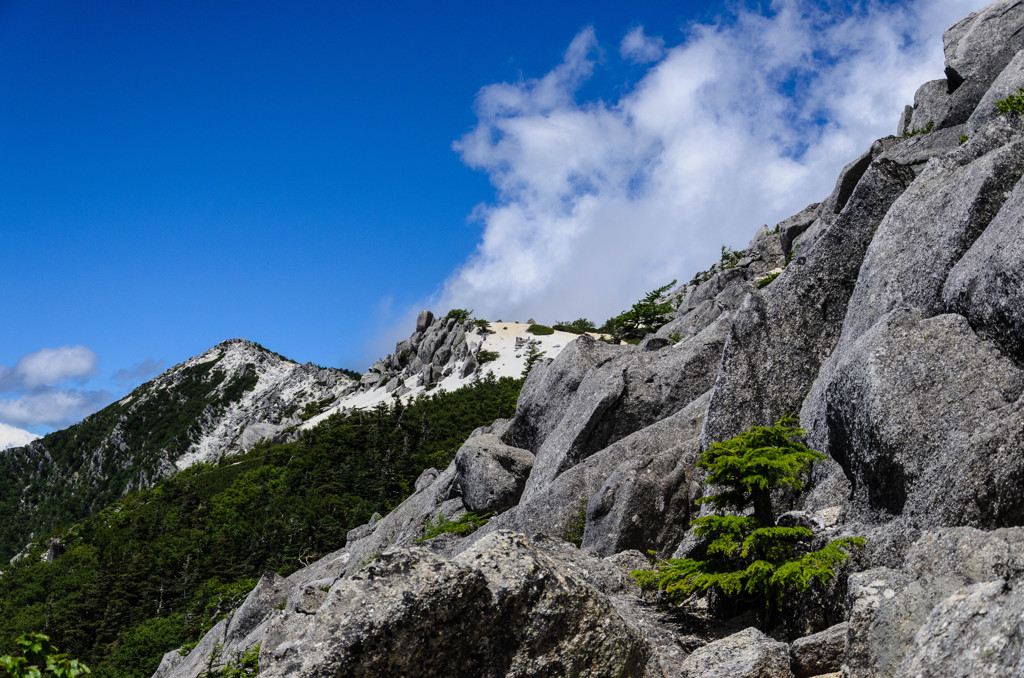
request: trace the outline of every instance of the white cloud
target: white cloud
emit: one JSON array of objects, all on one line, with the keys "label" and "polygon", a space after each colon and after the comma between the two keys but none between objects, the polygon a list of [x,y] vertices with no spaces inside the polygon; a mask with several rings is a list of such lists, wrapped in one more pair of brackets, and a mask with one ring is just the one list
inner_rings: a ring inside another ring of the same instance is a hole
[{"label": "white cloud", "polygon": [[625,59],[638,63],[647,63],[659,60],[664,55],[665,47],[665,42],[663,38],[645,35],[643,26],[637,26],[626,34],[620,44],[620,55]]},{"label": "white cloud", "polygon": [[105,391],[84,391],[72,389],[42,389],[17,398],[7,399],[0,399],[0,420],[18,426],[26,426],[65,427],[96,411],[111,400],[111,395]]},{"label": "white cloud", "polygon": [[716,260],[721,244],[742,248],[762,223],[773,224],[829,194],[839,170],[878,137],[893,133],[902,110],[920,84],[943,76],[941,31],[982,4],[976,0],[915,0],[899,5],[864,2],[850,11],[825,11],[807,0],[779,0],[769,16],[744,11],[722,24],[690,26],[685,42],[667,51],[628,94],[615,102],[577,102],[575,93],[596,67],[597,38],[591,28],[574,37],[561,64],[539,79],[485,86],[476,99],[477,126],[453,145],[467,165],[487,173],[498,194],[492,203],[477,206],[474,216],[484,227],[476,252],[449,278],[432,308],[472,307],[480,317],[534,317],[547,322],[586,315],[599,322],[626,307],[644,292],[675,278],[687,278]]},{"label": "white cloud", "polygon": [[40,437],[28,431],[4,424],[0,422],[0,450],[26,445],[32,441]]},{"label": "white cloud", "polygon": [[91,350],[83,345],[45,348],[37,352],[22,356],[13,368],[3,368],[0,372],[0,380],[5,386],[2,390],[14,390],[22,387],[31,389],[42,386],[52,386],[67,379],[88,377],[96,372],[97,355]]}]

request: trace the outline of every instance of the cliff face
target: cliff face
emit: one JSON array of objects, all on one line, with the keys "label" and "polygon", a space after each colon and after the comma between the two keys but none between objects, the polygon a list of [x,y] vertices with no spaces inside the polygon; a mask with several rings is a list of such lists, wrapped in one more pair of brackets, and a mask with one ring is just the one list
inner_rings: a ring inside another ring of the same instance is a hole
[{"label": "cliff face", "polygon": [[[526,380],[515,418],[476,432],[448,469],[425,472],[411,497],[386,517],[352,532],[344,549],[284,579],[266,576],[240,611],[213,629],[186,659],[169,653],[157,676],[197,677],[217,645],[229,655],[261,644],[259,675],[644,676],[806,676],[840,670],[847,676],[1019,675],[1024,669],[1021,584],[1024,573],[1024,245],[1024,123],[1020,114],[996,115],[995,104],[1024,85],[1024,0],[1000,0],[957,23],[944,35],[947,79],[924,84],[898,122],[898,135],[879,140],[843,170],[832,194],[771,230],[761,229],[743,255],[715,266],[675,292],[680,304],[677,319],[638,346],[612,346],[581,336]],[[798,411],[809,445],[829,456],[794,504],[821,537],[862,536],[869,542],[828,594],[791,613],[785,643],[710,615],[698,629],[644,605],[623,573],[644,566],[643,550],[684,556],[694,547],[686,532],[705,487],[695,459],[709,444]],[[446,535],[415,546],[426,518],[458,516],[470,508],[497,514],[469,537]],[[565,545],[582,527],[581,548]]]}]

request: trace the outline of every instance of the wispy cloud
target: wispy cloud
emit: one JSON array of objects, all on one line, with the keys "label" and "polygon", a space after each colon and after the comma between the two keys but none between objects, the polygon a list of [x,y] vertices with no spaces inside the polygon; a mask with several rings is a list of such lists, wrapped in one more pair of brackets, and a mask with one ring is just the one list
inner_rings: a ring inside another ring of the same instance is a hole
[{"label": "wispy cloud", "polygon": [[50,428],[66,426],[97,410],[111,400],[111,394],[104,390],[91,390],[82,388],[89,379],[97,374],[98,359],[94,351],[84,346],[77,345],[43,349],[21,356],[12,367],[0,365],[0,393],[8,396],[0,400],[0,424],[14,431],[11,436],[17,438],[17,426],[43,430]]},{"label": "wispy cloud", "polygon": [[665,54],[665,43],[664,38],[648,36],[644,33],[643,26],[637,26],[626,34],[620,44],[620,55],[625,59],[638,63],[648,63],[659,60]]},{"label": "wispy cloud", "polygon": [[96,374],[97,355],[90,349],[84,346],[77,345],[54,348],[44,348],[39,351],[22,356],[11,369],[0,365],[0,392],[8,392],[23,389],[31,389],[43,386],[52,386],[70,379],[80,379]]},{"label": "wispy cloud", "polygon": [[[453,145],[466,164],[487,173],[496,190],[495,200],[478,206],[472,216],[484,227],[476,252],[451,276],[433,306],[475,308],[477,315],[553,319],[585,314],[599,321],[629,305],[641,293],[677,277],[688,276],[714,262],[721,244],[742,248],[760,224],[777,222],[829,193],[839,169],[878,137],[893,133],[901,111],[921,83],[943,76],[941,31],[984,2],[961,0],[831,3],[828,11],[806,0],[778,0],[767,14],[743,10],[719,23],[688,26],[683,42],[664,51],[636,86],[617,101],[578,101],[577,92],[600,62],[597,36],[589,27],[572,40],[562,62],[541,78],[484,86],[476,100],[477,126]],[[623,57],[636,60],[660,47],[636,27],[621,42]]]},{"label": "wispy cloud", "polygon": [[148,379],[158,374],[165,368],[165,361],[148,358],[147,359],[128,368],[118,370],[112,377],[112,381],[117,384],[122,386],[126,386],[138,383]]},{"label": "wispy cloud", "polygon": [[79,420],[110,402],[112,395],[106,391],[89,391],[73,389],[60,389],[46,388],[13,399],[0,399],[0,421],[20,427],[30,427],[41,426],[57,428],[65,427]]}]

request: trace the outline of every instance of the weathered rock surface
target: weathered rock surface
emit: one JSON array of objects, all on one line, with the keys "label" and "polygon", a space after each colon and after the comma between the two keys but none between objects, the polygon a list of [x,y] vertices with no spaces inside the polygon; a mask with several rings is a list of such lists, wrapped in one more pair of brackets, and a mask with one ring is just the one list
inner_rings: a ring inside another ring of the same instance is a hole
[{"label": "weathered rock surface", "polygon": [[842,659],[845,652],[848,624],[844,622],[833,626],[821,632],[795,640],[791,645],[790,649],[792,670],[797,678],[805,678],[840,671]]},{"label": "weathered rock surface", "polygon": [[1024,187],[1018,182],[1003,207],[965,255],[959,260],[947,278],[943,291],[943,298],[949,309],[965,316],[978,333],[996,342],[1019,364],[1024,364],[1024,274],[1021,264],[1024,259]]},{"label": "weathered rock surface", "polygon": [[748,629],[709,644],[695,651],[683,663],[681,675],[685,678],[791,678],[789,648],[785,643],[776,641],[754,628]]},{"label": "weathered rock surface", "polygon": [[1021,396],[1024,391],[1024,375],[994,345],[977,337],[963,316],[949,314],[923,319],[919,311],[901,309],[890,313],[837,358],[833,380],[820,395],[824,417],[814,420],[812,440],[839,462],[852,484],[854,508],[863,516],[912,516],[922,525],[970,525],[989,528],[1019,523],[1024,513],[1024,495],[1018,490],[1024,469],[1024,458],[1019,452],[1024,431]]},{"label": "weathered rock surface", "polygon": [[[536,449],[536,460],[523,496],[527,499],[541,492],[560,474],[600,450],[632,433],[675,413],[711,388],[728,330],[727,317],[722,317],[699,334],[660,351],[625,350],[591,369],[574,390],[558,426]],[[530,401],[529,409],[517,409],[515,431],[521,420],[529,421],[534,407],[545,402],[541,391],[547,380],[527,381],[523,391]],[[562,373],[561,356],[551,366]]]},{"label": "weathered rock surface", "polygon": [[909,169],[884,158],[868,166],[836,221],[802,255],[793,261],[778,278],[761,292],[748,295],[733,321],[715,384],[702,437],[702,447],[732,437],[749,426],[773,423],[783,415],[798,411],[819,369],[838,341],[847,306],[864,255],[880,221],[914,176]]},{"label": "weathered rock surface", "polygon": [[913,648],[896,673],[897,677],[940,676],[947,678],[1003,677],[1024,675],[1024,628],[1020,622],[1024,613],[1024,590],[1001,579],[971,586],[952,595],[934,608],[916,635]]},{"label": "weathered rock surface", "polygon": [[260,659],[261,676],[467,676],[644,676],[653,654],[634,625],[619,614],[609,594],[623,592],[627,585],[611,566],[591,572],[562,561],[556,548],[549,549],[509,533],[496,533],[450,561],[420,550],[389,553],[350,578],[334,584],[315,616],[281,613],[272,615]]},{"label": "weathered rock surface", "polygon": [[941,128],[966,122],[994,80],[1024,45],[1024,3],[1019,0],[998,0],[952,25],[943,35],[949,98],[946,115],[940,120],[936,120],[936,126]]},{"label": "weathered rock surface", "polygon": [[455,481],[467,510],[478,513],[499,513],[517,505],[534,462],[533,455],[528,451],[505,445],[495,435],[485,434],[469,439],[458,451],[454,461],[456,472]]},{"label": "weathered rock surface", "polygon": [[988,532],[967,528],[955,528],[928,532],[912,546],[901,569],[878,568],[851,575],[849,584],[850,610],[844,674],[851,677],[897,675],[899,667],[914,646],[916,635],[936,606],[948,597],[969,586],[999,579],[1018,580],[1024,572],[1024,530],[1016,528]]}]

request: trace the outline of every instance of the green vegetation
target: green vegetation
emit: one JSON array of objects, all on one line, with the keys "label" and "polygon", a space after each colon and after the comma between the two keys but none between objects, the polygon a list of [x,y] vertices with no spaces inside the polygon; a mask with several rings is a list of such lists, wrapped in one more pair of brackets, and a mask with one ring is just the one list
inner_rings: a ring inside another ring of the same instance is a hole
[{"label": "green vegetation", "polygon": [[959,145],[962,145],[968,141],[969,139],[968,135],[964,134],[963,134],[959,136],[958,141]]},{"label": "green vegetation", "polygon": [[258,661],[261,644],[257,643],[254,647],[246,651],[238,653],[233,657],[221,668],[217,668],[220,663],[222,652],[222,644],[218,642],[212,649],[204,671],[199,674],[199,678],[245,678],[256,676],[258,672]]},{"label": "green vegetation", "polygon": [[723,244],[721,248],[720,264],[720,268],[724,270],[735,268],[735,267],[745,254],[745,250],[733,250],[729,247]]},{"label": "green vegetation", "polygon": [[[97,678],[149,678],[165,652],[195,641],[238,603],[266,570],[285,575],[344,544],[347,531],[367,522],[375,511],[384,514],[413,492],[415,480],[426,467],[445,467],[471,432],[497,418],[513,416],[522,380],[488,378],[454,392],[423,396],[406,405],[400,402],[345,416],[333,415],[294,442],[283,444],[260,443],[247,453],[189,468],[144,491],[133,492],[79,524],[47,534],[0,575],[0,652],[14,649],[14,639],[28,631],[42,630],[70,653],[88,663]],[[66,552],[50,564],[42,559],[52,536],[61,538]]]},{"label": "green vegetation", "polygon": [[59,652],[58,648],[52,645],[49,637],[43,634],[30,632],[21,635],[13,642],[21,651],[21,656],[0,655],[0,668],[11,678],[40,678],[47,676],[62,678],[74,678],[80,675],[91,673],[90,669],[76,659],[69,659],[67,655]]},{"label": "green vegetation", "polygon": [[[813,533],[805,527],[777,527],[771,496],[772,490],[787,487],[799,493],[804,487],[804,479],[812,462],[824,459],[823,455],[804,446],[796,439],[806,433],[793,417],[785,417],[771,427],[754,427],[727,441],[713,444],[702,456],[697,465],[707,471],[706,485],[721,490],[700,500],[721,509],[735,509],[735,515],[712,515],[699,518],[692,522],[693,533],[709,540],[705,558],[661,560],[651,571],[636,571],[631,574],[643,588],[664,590],[671,601],[680,602],[695,591],[713,589],[731,598],[746,593],[762,600],[768,609],[780,606],[787,591],[802,593],[815,583],[825,584],[834,577],[839,566],[848,559],[847,549],[865,543],[861,538],[836,539],[820,550],[808,552],[806,545]],[[752,506],[752,516],[743,512]]]},{"label": "green vegetation", "polygon": [[531,324],[526,331],[535,335],[539,336],[548,335],[552,335],[555,330],[551,327],[538,324]]},{"label": "green vegetation", "polygon": [[345,368],[338,368],[341,372],[358,382],[362,377],[362,373],[352,370]]},{"label": "green vegetation", "polygon": [[676,309],[672,303],[664,300],[664,295],[675,286],[677,280],[673,281],[648,293],[628,310],[608,320],[600,331],[612,335],[614,343],[625,341],[631,343],[636,343],[646,335],[656,331],[671,320]]},{"label": "green vegetation", "polygon": [[765,287],[777,278],[782,272],[773,272],[760,279],[756,283],[756,287],[760,289]]},{"label": "green vegetation", "polygon": [[523,372],[521,376],[525,379],[535,365],[537,363],[543,358],[546,352],[539,349],[536,344],[531,342],[527,347]]},{"label": "green vegetation", "polygon": [[589,332],[596,332],[597,328],[593,322],[586,318],[580,318],[572,321],[560,321],[553,325],[553,329],[576,334],[581,334]]},{"label": "green vegetation", "polygon": [[575,514],[563,533],[563,539],[579,548],[582,543],[585,531],[586,523],[586,515],[588,503],[588,498],[582,498],[577,513]]},{"label": "green vegetation", "polygon": [[490,328],[490,324],[487,320],[476,318],[470,319],[470,324],[478,329],[484,334],[490,334],[494,332]]},{"label": "green vegetation", "polygon": [[673,333],[669,334],[669,339],[674,343],[678,343],[681,339],[681,335],[678,333]]},{"label": "green vegetation", "polygon": [[[229,407],[256,385],[255,365],[250,364],[230,381],[223,370],[216,369],[218,358],[179,370],[180,380],[172,386],[159,386],[153,381],[137,388],[130,396],[103,409],[73,426],[46,436],[29,447],[11,450],[0,456],[0,476],[8,480],[0,486],[0,560],[5,561],[22,549],[32,535],[44,534],[58,526],[79,520],[118,500],[129,487],[138,485],[141,478],[153,478],[168,458],[175,459],[198,437],[204,412],[217,412]],[[45,512],[35,509],[45,503]]]},{"label": "green vegetation", "polygon": [[500,356],[499,352],[483,349],[476,352],[474,356],[479,364],[481,365],[497,360]]},{"label": "green vegetation", "polygon": [[928,134],[933,130],[934,126],[934,121],[930,121],[923,126],[923,127],[911,130],[904,131],[903,136],[907,138],[913,137],[920,134]]},{"label": "green vegetation", "polygon": [[450,533],[460,536],[468,535],[487,523],[489,519],[489,514],[479,515],[472,512],[466,512],[453,521],[439,514],[435,520],[426,519],[424,523],[424,535],[414,541],[421,543],[445,533]]},{"label": "green vegetation", "polygon": [[473,311],[471,310],[455,308],[450,310],[445,317],[447,319],[453,319],[460,323],[464,323],[468,321]]},{"label": "green vegetation", "polygon": [[1024,87],[1020,87],[1016,94],[1012,94],[1007,97],[996,102],[996,110],[999,115],[1004,115],[1012,113],[1019,114],[1024,113]]}]

